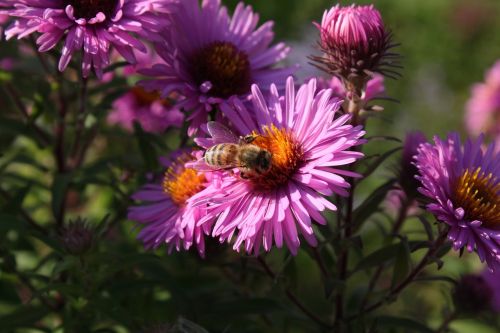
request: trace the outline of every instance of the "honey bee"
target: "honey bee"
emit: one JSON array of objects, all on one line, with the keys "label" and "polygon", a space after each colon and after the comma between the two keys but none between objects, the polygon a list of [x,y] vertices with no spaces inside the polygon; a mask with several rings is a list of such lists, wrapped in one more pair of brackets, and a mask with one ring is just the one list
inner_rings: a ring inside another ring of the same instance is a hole
[{"label": "honey bee", "polygon": [[267,150],[263,149],[252,143],[257,137],[256,135],[250,135],[238,137],[227,128],[219,123],[212,121],[207,123],[208,130],[214,141],[215,145],[207,149],[204,155],[205,164],[222,169],[240,168],[240,178],[248,179],[253,176],[267,173],[270,169],[272,156]]}]

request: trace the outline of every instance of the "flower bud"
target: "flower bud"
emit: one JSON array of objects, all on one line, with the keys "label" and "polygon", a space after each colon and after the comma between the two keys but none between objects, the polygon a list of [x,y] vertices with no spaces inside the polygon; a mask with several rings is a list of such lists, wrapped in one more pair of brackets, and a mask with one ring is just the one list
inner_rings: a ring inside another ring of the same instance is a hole
[{"label": "flower bud", "polygon": [[68,225],[62,228],[61,233],[61,240],[64,247],[67,252],[74,255],[81,255],[87,252],[92,246],[94,238],[94,233],[92,228],[88,226],[85,220],[78,217],[75,221],[71,221]]},{"label": "flower bud", "polygon": [[394,53],[389,53],[390,49],[396,46],[391,40],[391,33],[386,30],[380,14],[373,6],[359,6],[353,5],[346,7],[336,5],[324,13],[321,24],[316,24],[320,32],[319,46],[324,55],[320,57],[312,57],[319,68],[342,79],[348,90],[355,92],[360,96],[365,84],[372,76],[373,72],[378,72],[390,77],[400,76],[393,68],[399,66],[396,61],[399,56]]},{"label": "flower bud", "polygon": [[468,314],[472,314],[479,313],[490,308],[493,295],[493,290],[488,284],[482,276],[475,275],[469,274],[471,275],[464,275],[458,282],[453,292],[453,298],[457,311]]}]

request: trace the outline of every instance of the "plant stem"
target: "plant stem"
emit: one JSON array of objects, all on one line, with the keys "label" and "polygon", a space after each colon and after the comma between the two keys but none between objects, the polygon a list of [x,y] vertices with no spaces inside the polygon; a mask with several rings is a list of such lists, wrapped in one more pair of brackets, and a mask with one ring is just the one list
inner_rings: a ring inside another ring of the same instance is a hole
[{"label": "plant stem", "polygon": [[[391,235],[394,235],[399,232],[403,224],[406,219],[411,202],[405,198],[401,203],[400,210],[399,208],[398,216],[393,226],[391,231]],[[373,291],[386,265],[382,264],[378,266],[378,267],[371,279],[368,286],[368,289],[361,303],[360,309],[363,309],[368,301],[369,297]]]},{"label": "plant stem", "polygon": [[86,118],[88,114],[86,107],[88,94],[88,79],[83,77],[81,78],[80,101],[80,105],[78,110],[78,114],[76,115],[77,121],[75,133],[75,137],[71,154],[73,157],[76,156],[81,145],[80,144],[81,138],[83,131],[85,123]]},{"label": "plant stem", "polygon": [[[285,287],[285,293],[292,303],[304,313],[308,317],[317,323],[321,326],[328,328],[332,328],[332,326],[324,321],[318,316],[304,306],[296,296],[290,289],[291,288]],[[276,275],[269,266],[266,262],[264,258],[258,255],[257,260],[264,269],[267,274],[274,280],[276,279]]]},{"label": "plant stem", "polygon": [[450,323],[455,319],[456,319],[457,313],[454,311],[449,314],[449,315],[445,317],[442,323],[438,328],[436,331],[436,333],[442,333],[446,332],[448,328]]},{"label": "plant stem", "polygon": [[30,116],[26,107],[22,101],[20,96],[14,87],[9,83],[5,83],[5,89],[8,94],[13,99],[14,103],[23,116],[26,120],[28,125],[33,129],[39,138],[41,143],[44,145],[50,145],[50,138],[48,134],[34,123],[30,118]]},{"label": "plant stem", "polygon": [[[421,260],[419,263],[402,282],[392,289],[386,297],[367,307],[362,310],[360,314],[365,314],[374,311],[385,303],[387,299],[394,298],[392,297],[396,296],[409,285],[426,266],[432,257],[446,240],[447,231],[443,231]],[[359,316],[359,314],[347,318],[348,321],[351,321]]]}]

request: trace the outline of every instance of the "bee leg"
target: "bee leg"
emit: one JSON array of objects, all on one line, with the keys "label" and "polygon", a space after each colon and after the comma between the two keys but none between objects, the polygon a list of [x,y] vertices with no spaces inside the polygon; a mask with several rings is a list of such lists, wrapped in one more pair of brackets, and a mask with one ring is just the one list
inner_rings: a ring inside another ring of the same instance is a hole
[{"label": "bee leg", "polygon": [[240,178],[241,178],[246,180],[250,178],[247,173],[244,172],[240,172]]},{"label": "bee leg", "polygon": [[251,135],[241,136],[240,138],[240,142],[248,144],[253,142],[256,138],[256,137],[257,136],[249,134]]}]

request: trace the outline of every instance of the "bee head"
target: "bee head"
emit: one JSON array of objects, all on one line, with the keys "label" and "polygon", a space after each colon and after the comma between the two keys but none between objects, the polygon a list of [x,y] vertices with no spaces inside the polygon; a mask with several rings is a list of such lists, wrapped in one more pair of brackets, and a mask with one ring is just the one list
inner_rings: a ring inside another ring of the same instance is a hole
[{"label": "bee head", "polygon": [[272,157],[271,153],[266,150],[261,150],[258,155],[257,162],[257,166],[260,173],[265,173],[270,170],[271,167]]}]

